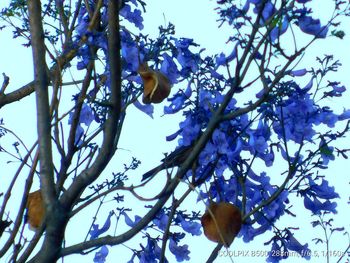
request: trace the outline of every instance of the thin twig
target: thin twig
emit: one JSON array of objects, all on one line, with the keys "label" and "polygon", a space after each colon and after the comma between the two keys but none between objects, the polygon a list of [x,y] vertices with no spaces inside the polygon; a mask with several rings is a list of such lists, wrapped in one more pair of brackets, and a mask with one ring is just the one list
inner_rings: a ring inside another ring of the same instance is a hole
[{"label": "thin twig", "polygon": [[4,73],[3,72],[3,76],[4,80],[2,85],[0,89],[0,96],[5,93],[5,90],[9,83],[10,78]]}]

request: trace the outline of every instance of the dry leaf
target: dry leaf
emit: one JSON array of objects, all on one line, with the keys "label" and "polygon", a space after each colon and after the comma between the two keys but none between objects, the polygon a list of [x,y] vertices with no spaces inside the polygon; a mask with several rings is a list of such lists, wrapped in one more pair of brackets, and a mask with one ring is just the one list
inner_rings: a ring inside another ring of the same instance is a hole
[{"label": "dry leaf", "polygon": [[154,103],[159,103],[169,96],[171,88],[171,85],[168,79],[165,75],[158,71],[153,70],[148,67],[147,63],[142,63],[139,67],[138,72],[142,78],[144,87],[143,98],[143,103],[147,104]]},{"label": "dry leaf", "polygon": [[[212,202],[209,207],[203,216],[202,215],[201,221],[204,231],[204,233],[209,240],[219,243],[223,244],[225,247],[229,247],[240,230],[242,223],[241,212],[237,207],[230,203],[224,202],[216,203]],[[210,210],[213,215],[215,219],[215,221],[212,216],[208,210]]]},{"label": "dry leaf", "polygon": [[41,224],[44,216],[45,214],[44,206],[42,197],[41,190],[37,190],[37,191],[30,193],[29,193],[27,201],[27,207],[26,205],[27,211],[27,219],[29,224],[29,228],[32,230],[36,230]]}]

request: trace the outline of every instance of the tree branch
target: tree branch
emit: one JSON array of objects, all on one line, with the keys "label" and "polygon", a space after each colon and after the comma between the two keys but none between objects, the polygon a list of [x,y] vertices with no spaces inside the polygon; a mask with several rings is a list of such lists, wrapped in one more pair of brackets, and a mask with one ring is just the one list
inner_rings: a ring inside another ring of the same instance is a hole
[{"label": "tree branch", "polygon": [[120,49],[121,47],[119,33],[119,26],[118,7],[115,1],[110,0],[108,6],[108,25],[109,29],[108,42],[108,50],[110,70],[110,88],[111,92],[109,114],[104,126],[104,136],[100,151],[95,161],[91,166],[91,167],[83,171],[63,195],[61,199],[62,204],[66,207],[71,207],[87,186],[97,179],[100,174],[104,169],[112,157],[116,149],[112,147],[117,132],[118,122],[120,117],[121,107],[121,66]]},{"label": "tree branch", "polygon": [[218,253],[223,246],[222,244],[218,244],[214,249],[207,260],[206,263],[210,263],[215,262],[213,261],[217,258],[218,254]]},{"label": "tree branch", "polygon": [[[22,200],[18,211],[17,216],[14,222],[10,236],[3,246],[0,251],[0,258],[4,255],[14,242],[15,239],[18,232],[23,219],[24,211],[26,206],[27,200],[27,196],[30,190],[35,172],[38,160],[38,152],[37,152],[34,158],[33,163],[26,181],[23,192]],[[18,176],[23,166],[22,164],[23,163],[27,160],[24,160],[19,168],[15,176],[16,177]],[[7,192],[5,198],[9,197],[11,192]],[[2,209],[5,209],[6,204],[5,199],[3,205]],[[14,178],[13,183],[14,184],[15,183],[15,179]],[[10,190],[11,188],[11,184],[9,188]],[[29,152],[28,155],[26,156],[29,156]],[[34,150],[34,145],[33,148]]]},{"label": "tree branch", "polygon": [[46,50],[44,40],[44,36],[41,13],[41,4],[39,0],[27,0],[30,28],[34,68],[34,81],[37,109],[37,123],[40,167],[40,182],[46,213],[46,235],[42,247],[35,260],[37,262],[54,262],[64,236],[64,213],[61,211],[55,191],[54,182],[51,137],[51,121],[48,91],[49,78],[47,74],[47,67],[45,59]]},{"label": "tree branch", "polygon": [[51,127],[50,122],[51,122],[49,102],[48,91],[48,78],[46,70],[45,52],[44,35],[41,19],[41,8],[40,1],[36,0],[28,0],[28,6],[30,26],[30,30],[32,38],[31,40],[34,65],[34,78],[37,109],[37,122],[38,136],[41,182],[41,186],[46,206],[50,210],[55,197],[53,174],[52,152],[51,139]]}]

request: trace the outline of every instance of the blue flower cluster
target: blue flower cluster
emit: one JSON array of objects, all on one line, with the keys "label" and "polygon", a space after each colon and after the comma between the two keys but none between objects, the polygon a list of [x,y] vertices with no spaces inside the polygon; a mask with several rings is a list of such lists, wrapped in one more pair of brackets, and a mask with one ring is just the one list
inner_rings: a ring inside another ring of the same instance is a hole
[{"label": "blue flower cluster", "polygon": [[[83,142],[83,138],[85,131],[82,125],[80,124],[83,124],[88,128],[90,125],[95,119],[95,117],[92,109],[85,103],[83,103],[80,113],[79,118],[78,125],[76,130],[75,139],[75,145],[79,145]],[[73,116],[75,116],[75,114],[76,110],[72,110],[69,114],[68,124],[71,125],[73,121]]]},{"label": "blue flower cluster", "polygon": [[[171,208],[163,208],[157,216],[157,217],[153,219],[153,225],[149,228],[153,228],[155,226],[162,231],[166,231],[167,226],[169,223],[169,219],[172,226],[179,226],[186,232],[197,236],[202,234],[201,229],[200,223],[194,221],[192,216],[187,214],[183,212],[177,213],[176,217],[170,218],[170,214]],[[158,243],[159,242],[158,238],[153,238],[148,234],[146,235],[147,241],[146,247],[141,245],[141,251],[134,250],[134,254],[129,262],[134,262],[134,258],[138,258],[140,262],[159,262],[157,261],[161,256],[161,250]],[[190,259],[189,255],[190,251],[189,250],[188,245],[180,245],[180,241],[185,237],[184,233],[171,232],[169,240],[169,249],[172,254],[176,257],[177,261],[181,262]],[[128,226],[132,227],[142,218],[136,215],[133,221],[125,211],[121,214],[123,214],[125,218],[125,222]],[[164,262],[168,262],[166,258]]]},{"label": "blue flower cluster", "polygon": [[276,263],[280,262],[280,260],[288,258],[291,255],[293,255],[291,251],[297,252],[302,258],[309,260],[311,257],[311,252],[308,248],[308,244],[301,245],[290,231],[291,230],[287,229],[280,232],[273,238],[268,242],[266,244],[272,243],[272,248],[268,255],[268,257],[266,261],[272,263]]},{"label": "blue flower cluster", "polygon": [[[326,38],[331,24],[322,25],[320,20],[312,17],[311,9],[306,7],[308,0],[292,1],[295,5],[278,7],[271,0],[247,0],[240,7],[232,0],[217,1],[219,21],[233,26],[238,33],[233,33],[229,40],[233,47],[225,54],[203,57],[203,51],[191,38],[175,38],[173,24],[160,28],[159,37],[154,40],[141,34],[137,36],[123,26],[132,23],[139,30],[143,29],[142,11],[138,7],[138,1],[126,1],[120,12],[122,23],[121,31],[122,85],[122,104],[126,107],[132,100],[137,108],[152,117],[154,106],[141,104],[136,98],[142,93],[142,82],[137,73],[140,62],[147,61],[150,67],[163,73],[175,87],[164,108],[164,115],[182,113],[184,118],[179,125],[179,129],[166,137],[168,141],[178,139],[178,147],[188,146],[197,140],[206,129],[213,114],[223,103],[228,90],[235,90],[222,114],[223,119],[217,126],[198,158],[196,170],[187,172],[186,176],[199,187],[205,182],[209,184],[208,192],[201,191],[201,200],[209,201],[209,197],[214,200],[235,203],[247,216],[239,235],[245,242],[249,242],[257,236],[272,230],[276,221],[288,211],[289,195],[296,193],[303,198],[305,208],[316,214],[322,211],[336,212],[336,203],[330,201],[339,197],[324,178],[319,185],[319,178],[303,172],[318,168],[326,168],[330,160],[334,159],[334,148],[328,145],[341,135],[321,132],[320,126],[334,128],[337,122],[350,119],[350,111],[346,110],[341,114],[336,114],[324,102],[324,98],[341,96],[346,88],[337,82],[330,82],[318,102],[315,96],[320,94],[319,87],[314,85],[319,74],[325,75],[329,71],[335,71],[336,65],[319,71],[304,69],[286,69],[277,84],[273,80],[281,73],[275,69],[265,69],[267,76],[260,76],[265,86],[255,97],[263,102],[248,113],[232,115],[246,106],[252,106],[254,102],[238,103],[234,96],[252,87],[253,82],[241,87],[242,81],[224,72],[238,63],[249,41],[249,34],[240,34],[244,27],[250,27],[257,17],[257,29],[262,28],[268,33],[266,39],[277,55],[283,52],[279,45],[280,38],[295,26],[302,32],[321,39]],[[79,25],[76,29],[76,41],[87,40],[79,49],[78,70],[85,69],[89,62],[98,58],[92,50],[101,50],[107,65],[102,73],[107,76],[105,83],[106,89],[100,101],[108,100],[108,76],[106,22],[105,7],[98,29],[89,29],[90,22],[86,7],[82,6],[78,17]],[[153,220],[152,226],[164,232],[169,223],[193,235],[201,235],[199,216],[189,216],[178,210],[170,219],[170,209],[163,208]],[[296,251],[305,258],[309,258],[307,245],[302,246],[287,229],[283,235],[280,230],[268,244],[272,243],[272,251],[282,252],[268,255],[268,262],[276,262],[286,257],[285,251]],[[288,180],[294,179],[296,186],[292,189],[272,183],[272,177],[264,170],[275,163],[277,151],[289,166]],[[135,250],[131,263],[136,256],[141,262],[154,262],[161,257],[160,240],[147,234],[147,244],[139,251]],[[179,244],[186,234],[174,233],[169,234],[169,249],[178,261],[189,260],[189,245]],[[76,137],[76,144],[81,140],[83,132],[82,123],[88,126],[92,121],[97,119],[96,112],[84,103]],[[110,227],[110,215],[104,227],[93,226],[90,238],[96,238]],[[255,50],[251,60],[266,60],[266,50]],[[96,256],[96,262],[103,262],[109,250],[103,246]],[[133,221],[124,211],[126,225],[133,227],[142,218],[136,215]],[[300,87],[295,77],[312,76],[306,87]],[[316,142],[320,142],[316,150],[308,147]],[[297,148],[293,156],[288,145]],[[258,38],[252,47],[263,38]]]},{"label": "blue flower cluster", "polygon": [[[310,1],[296,1],[295,6],[286,5],[278,10],[276,8],[272,1],[268,0],[247,0],[242,7],[237,6],[232,0],[217,1],[222,7],[218,8],[220,17],[221,24],[226,22],[230,25],[233,25],[235,29],[240,29],[244,26],[250,26],[252,18],[249,13],[250,7],[253,4],[253,14],[260,14],[259,26],[268,26],[275,25],[270,28],[270,39],[273,44],[281,35],[285,33],[290,25],[294,23],[299,27],[302,32],[312,35],[317,38],[326,38],[329,29],[328,25],[321,25],[320,19],[314,19],[311,15],[311,9],[305,7],[305,3]],[[304,4],[299,6],[298,4]]]}]

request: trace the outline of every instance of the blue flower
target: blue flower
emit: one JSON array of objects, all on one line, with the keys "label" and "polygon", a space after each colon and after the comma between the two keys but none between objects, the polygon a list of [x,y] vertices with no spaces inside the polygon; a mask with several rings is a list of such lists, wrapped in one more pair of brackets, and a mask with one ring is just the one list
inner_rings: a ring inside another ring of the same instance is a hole
[{"label": "blue flower", "polygon": [[176,58],[181,66],[182,66],[181,75],[184,77],[188,77],[191,72],[195,73],[198,69],[198,65],[200,60],[200,56],[199,54],[200,52],[196,54],[192,53],[189,49],[190,46],[198,46],[198,45],[194,43],[192,39],[185,38],[181,38],[181,39],[175,41],[175,45],[177,49],[177,53]]},{"label": "blue flower", "polygon": [[235,146],[234,144],[231,145],[232,149],[232,152],[227,152],[231,154],[229,155],[227,155],[230,161],[237,161],[237,159],[239,159],[241,151],[243,150],[243,140],[241,138],[237,138]]},{"label": "blue flower", "polygon": [[274,238],[272,244],[271,249],[272,250],[268,252],[268,256],[266,260],[266,262],[273,263],[279,263],[283,258],[282,248],[281,247],[277,242],[276,238]]},{"label": "blue flower", "polygon": [[329,211],[333,213],[337,213],[336,209],[337,203],[333,202],[331,202],[328,200],[322,203],[317,197],[313,197],[313,201],[306,195],[304,195],[304,206],[314,214],[318,214],[322,211]]},{"label": "blue flower", "polygon": [[181,66],[182,66],[181,75],[186,76],[188,76],[190,72],[194,73],[195,72],[198,70],[198,63],[199,57],[188,50],[182,50],[176,57]]},{"label": "blue flower", "polygon": [[[264,8],[262,12],[262,16],[259,22],[261,24],[259,25],[264,25],[271,17],[276,11],[276,9],[274,5],[269,1],[267,3],[266,1]],[[256,5],[254,9],[253,10],[256,14],[260,11],[261,7],[261,5]]]},{"label": "blue flower", "polygon": [[328,165],[329,161],[335,159],[335,157],[333,153],[334,147],[331,147],[326,144],[324,140],[325,139],[321,139],[319,147],[321,155],[322,160],[322,164],[324,165]]},{"label": "blue flower", "polygon": [[239,42],[237,42],[233,49],[231,53],[227,56],[223,53],[220,53],[220,55],[216,57],[216,62],[217,66],[225,65],[233,60],[237,57],[237,51]]},{"label": "blue flower", "polygon": [[90,47],[87,45],[82,46],[84,47],[79,48],[78,53],[78,58],[81,59],[77,64],[77,69],[80,70],[85,69],[88,64],[91,60],[91,54]]},{"label": "blue flower", "polygon": [[244,224],[243,224],[241,229],[239,233],[239,236],[243,236],[243,241],[247,243],[253,240],[255,237],[264,233],[272,228],[270,224],[269,224],[266,220],[264,224],[259,226],[260,227],[253,227],[252,225]]},{"label": "blue flower", "polygon": [[[95,121],[95,117],[91,108],[85,103],[84,102],[81,109],[79,121],[76,129],[75,138],[75,143],[76,145],[80,145],[82,143],[82,139],[85,131],[84,132],[84,128],[80,125],[83,123],[87,126],[89,126],[94,119]],[[75,111],[76,110],[74,110],[69,113],[68,124],[72,124]]]},{"label": "blue flower", "polygon": [[177,261],[180,262],[184,261],[185,260],[190,260],[189,254],[190,252],[188,249],[188,245],[183,245],[181,246],[176,243],[173,238],[170,238],[169,247],[171,253],[175,255]]},{"label": "blue flower", "polygon": [[252,146],[253,149],[259,153],[263,153],[268,146],[268,145],[265,138],[262,136],[257,136],[256,138],[252,132],[251,135],[249,139],[249,145]]},{"label": "blue flower", "polygon": [[215,79],[222,80],[224,79],[223,75],[219,74],[217,71],[211,68],[209,70],[212,78]]},{"label": "blue flower", "polygon": [[[292,140],[296,142],[296,143],[300,143],[304,140],[313,141],[313,138],[316,133],[313,127],[316,124],[322,122],[326,122],[330,125],[334,122],[333,118],[328,118],[331,116],[325,116],[329,112],[319,112],[319,110],[314,104],[313,100],[309,94],[302,94],[294,93],[291,98],[287,99],[283,104],[282,113],[280,107],[276,107],[276,113],[280,121],[284,121],[282,126],[280,122],[275,121],[273,124],[274,131],[276,132],[279,138],[283,138],[285,136],[287,140]],[[284,129],[282,128],[284,125]]]},{"label": "blue flower", "polygon": [[165,53],[161,56],[163,57],[163,61],[161,65],[160,71],[168,78],[171,84],[177,83],[177,79],[180,77],[179,72],[177,68],[177,66],[171,57],[166,53]]},{"label": "blue flower", "polygon": [[181,215],[178,215],[178,218],[176,219],[180,220],[180,223],[183,229],[187,232],[193,235],[194,235],[198,236],[202,234],[201,228],[201,224],[197,222],[195,222],[191,220],[186,221]]},{"label": "blue flower", "polygon": [[89,17],[86,10],[86,7],[82,6],[79,11],[77,25],[75,29],[76,33],[78,34],[79,38],[86,34],[89,23]]},{"label": "blue flower", "polygon": [[248,12],[250,7],[250,3],[254,3],[255,4],[261,1],[262,0],[248,0],[246,1],[245,2],[245,3],[242,9],[243,12],[246,13]]},{"label": "blue flower", "polygon": [[274,42],[283,34],[287,31],[289,25],[289,21],[287,17],[288,16],[285,16],[282,22],[283,23],[279,23],[274,27],[270,33],[270,37],[272,42]]},{"label": "blue flower", "polygon": [[182,109],[184,104],[184,97],[175,95],[173,98],[167,99],[170,100],[171,100],[171,104],[168,106],[164,106],[164,113],[167,114],[172,114],[176,113]]},{"label": "blue flower", "polygon": [[[224,98],[224,97],[219,91],[215,90],[209,90],[203,89],[199,91],[199,102],[201,107],[205,110],[207,115],[208,116],[205,117],[210,118],[211,111],[220,104],[221,104]],[[237,102],[233,99],[230,103],[230,107],[234,107],[234,104]]]},{"label": "blue flower", "polygon": [[141,220],[141,217],[137,215],[136,214],[135,219],[133,222],[130,218],[126,213],[126,212],[121,213],[123,214],[125,218],[125,222],[128,226],[133,227]]},{"label": "blue flower", "polygon": [[153,119],[153,115],[154,109],[153,105],[149,104],[142,104],[137,100],[135,100],[133,104],[135,107],[149,116]]},{"label": "blue flower", "polygon": [[182,122],[179,125],[182,132],[181,134],[182,136],[181,142],[181,146],[188,146],[192,144],[195,139],[197,139],[198,136],[200,132],[200,125],[196,122],[198,121],[190,116],[187,118]]},{"label": "blue flower", "polygon": [[305,3],[310,1],[312,0],[295,0],[299,3]]},{"label": "blue flower", "polygon": [[95,118],[92,109],[85,103],[83,103],[80,115],[80,123],[84,123],[88,127]]},{"label": "blue flower", "polygon": [[308,16],[303,16],[298,19],[298,25],[302,32],[313,35],[318,38],[326,38],[328,30],[328,27],[326,26],[321,26],[320,20],[318,19],[313,19],[312,17]]},{"label": "blue flower", "polygon": [[[160,258],[161,252],[161,248],[160,248],[155,240],[148,237],[147,241],[147,245],[146,247],[142,247],[143,249],[143,250],[138,256],[140,260],[139,262],[142,263],[157,263]],[[168,262],[166,259],[165,262]]]},{"label": "blue flower", "polygon": [[106,245],[102,246],[98,252],[97,251],[93,259],[94,263],[102,263],[106,262],[106,258],[109,252],[109,251]]},{"label": "blue flower", "polygon": [[212,143],[210,142],[209,141],[199,155],[199,162],[201,165],[205,165],[209,163],[217,158],[217,147]]},{"label": "blue flower", "polygon": [[263,210],[268,218],[274,221],[281,217],[284,213],[285,208],[285,204],[284,204],[287,199],[289,192],[285,190],[276,198],[276,199],[267,206],[264,207]]},{"label": "blue flower", "polygon": [[198,46],[198,45],[194,43],[193,39],[189,38],[179,38],[181,39],[177,39],[175,42],[176,47],[179,48],[184,49],[188,49],[190,45],[191,46]]},{"label": "blue flower", "polygon": [[225,65],[227,60],[225,55],[224,53],[220,53],[216,58],[216,63],[218,66],[223,65]]},{"label": "blue flower", "polygon": [[344,110],[344,112],[338,116],[338,120],[343,120],[350,119],[350,110]]},{"label": "blue flower", "polygon": [[262,185],[265,185],[270,184],[270,178],[271,177],[267,176],[266,172],[262,172],[258,175],[254,173],[252,169],[249,169],[248,173],[248,177],[252,179],[257,182],[258,182]]},{"label": "blue flower", "polygon": [[325,108],[327,107],[323,108],[321,113],[320,114],[320,118],[321,122],[327,125],[328,127],[333,128],[338,120],[338,116],[332,112],[327,108]]},{"label": "blue flower", "polygon": [[333,85],[332,86],[334,91],[341,94],[342,93],[346,91],[346,90],[345,86]]},{"label": "blue flower", "polygon": [[321,185],[316,184],[311,178],[309,178],[309,182],[310,186],[308,190],[309,194],[311,192],[317,196],[318,197],[324,199],[330,199],[339,198],[339,194],[335,192],[335,188],[330,186],[329,185],[327,180],[322,179]]},{"label": "blue flower", "polygon": [[341,86],[340,87],[339,82],[331,82],[326,86],[328,87],[332,87],[332,90],[330,91],[325,91],[323,97],[341,97],[342,95],[346,90],[345,86]]},{"label": "blue flower", "polygon": [[292,233],[288,230],[287,229],[286,247],[290,250],[295,251],[301,255],[304,258],[308,260],[310,259],[311,252],[309,248],[308,250],[308,244],[302,245],[297,241]]},{"label": "blue flower", "polygon": [[255,152],[262,154],[261,156],[263,159],[263,153],[267,151],[268,146],[267,141],[269,140],[270,136],[270,132],[269,128],[266,123],[261,120],[260,119],[258,125],[257,129],[247,131],[247,134],[249,134],[249,140],[248,144],[250,145],[249,150],[253,153],[257,153]]},{"label": "blue flower", "polygon": [[[91,123],[95,118],[95,117],[91,108],[85,103],[83,103],[80,114],[79,124],[82,123],[83,123],[87,126],[89,126]],[[73,111],[69,113],[68,124],[72,124],[73,118],[75,111],[74,109]]]},{"label": "blue flower", "polygon": [[138,55],[138,50],[136,46],[135,45],[131,45],[128,43],[123,43],[122,41],[122,46],[121,53],[125,66],[124,64],[125,69],[130,70],[128,71],[136,72],[139,66]]},{"label": "blue flower", "polygon": [[217,129],[213,132],[212,139],[216,149],[219,154],[226,154],[229,150],[230,152],[230,146],[229,146],[227,138],[225,133]]},{"label": "blue flower", "polygon": [[302,90],[305,92],[307,92],[312,88],[313,84],[314,77],[312,77],[308,83]]},{"label": "blue flower", "polygon": [[258,157],[262,159],[263,161],[264,159],[265,164],[267,167],[271,167],[273,165],[275,158],[275,156],[273,151],[271,148],[270,152],[269,152],[262,154],[258,154]]},{"label": "blue flower", "polygon": [[177,136],[181,134],[182,130],[180,129],[174,133],[170,135],[166,136],[166,140],[169,141],[170,141],[174,140]]},{"label": "blue flower", "polygon": [[89,232],[90,236],[90,240],[95,239],[100,235],[106,232],[110,228],[111,222],[111,216],[115,213],[111,212],[110,212],[102,228],[101,227],[100,229],[98,224],[93,224],[92,226],[92,230]]},{"label": "blue flower", "polygon": [[289,72],[289,73],[292,77],[299,76],[304,76],[307,72],[308,71],[304,68],[305,69],[294,70]]},{"label": "blue flower", "polygon": [[167,215],[163,212],[162,211],[161,215],[157,216],[153,221],[154,224],[161,230],[165,231],[167,225],[169,220],[169,216]]},{"label": "blue flower", "polygon": [[171,101],[171,104],[168,106],[164,106],[164,113],[167,114],[172,114],[176,113],[182,109],[183,109],[190,103],[189,100],[192,94],[192,91],[190,85],[188,85],[185,91],[180,90],[180,91],[175,94],[172,98],[168,98],[168,101]]},{"label": "blue flower", "polygon": [[142,12],[138,9],[134,9],[133,13],[131,10],[131,8],[129,5],[125,5],[120,11],[120,15],[126,19],[130,22],[134,24],[135,26],[141,30],[143,29],[143,19],[141,13]]}]

